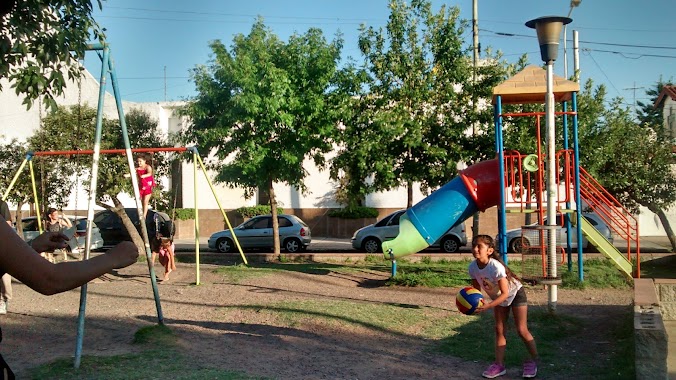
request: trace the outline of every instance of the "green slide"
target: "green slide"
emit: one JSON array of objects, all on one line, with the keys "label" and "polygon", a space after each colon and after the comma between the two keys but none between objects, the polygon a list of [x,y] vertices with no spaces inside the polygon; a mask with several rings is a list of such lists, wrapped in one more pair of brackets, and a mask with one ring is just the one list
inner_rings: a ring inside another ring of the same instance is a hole
[{"label": "green slide", "polygon": [[[617,267],[626,275],[631,279],[633,279],[633,267],[631,262],[612,244],[589,222],[584,218],[582,218],[582,231],[589,241],[592,244],[602,253],[616,264]],[[577,217],[572,217],[570,218],[573,223],[577,222]]]}]

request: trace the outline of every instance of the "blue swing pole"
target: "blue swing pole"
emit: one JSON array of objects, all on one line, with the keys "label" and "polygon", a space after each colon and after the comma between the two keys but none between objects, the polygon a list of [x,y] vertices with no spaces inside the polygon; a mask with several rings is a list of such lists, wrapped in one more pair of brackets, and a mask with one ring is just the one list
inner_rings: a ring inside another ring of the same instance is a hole
[{"label": "blue swing pole", "polygon": [[[100,148],[102,132],[103,112],[103,106],[105,97],[107,66],[107,62],[109,58],[109,49],[104,47],[101,59],[102,63],[97,112],[93,159],[90,185],[88,215],[88,220],[93,220],[93,206],[95,201],[100,153]],[[84,327],[86,307],[87,291],[88,284],[84,284],[81,288],[79,312],[78,315],[77,332],[76,347],[74,363],[74,368],[79,368],[81,362],[83,335],[84,337]],[[89,251],[86,247],[84,259],[89,259]],[[91,232],[91,224],[88,222],[88,236]]]}]

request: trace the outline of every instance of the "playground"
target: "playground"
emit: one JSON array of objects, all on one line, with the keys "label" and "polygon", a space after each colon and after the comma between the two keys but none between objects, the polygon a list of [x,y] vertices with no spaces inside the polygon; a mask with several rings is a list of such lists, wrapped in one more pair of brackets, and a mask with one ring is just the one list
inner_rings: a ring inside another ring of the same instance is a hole
[{"label": "playground", "polygon": [[[194,263],[179,263],[169,282],[158,284],[166,325],[173,332],[176,343],[133,344],[134,334],[141,328],[156,325],[155,307],[146,263],[140,262],[91,282],[88,288],[89,299],[81,378],[101,378],[90,372],[89,357],[116,356],[115,364],[94,366],[106,378],[116,380],[114,368],[125,368],[128,376],[130,371],[161,371],[160,366],[173,362],[183,371],[174,372],[177,378],[230,378],[216,371],[200,377],[197,368],[208,368],[241,372],[250,378],[291,379],[460,379],[479,378],[486,361],[461,359],[434,349],[440,344],[448,343],[457,331],[465,334],[480,330],[492,334],[491,314],[476,318],[459,315],[454,304],[455,288],[436,288],[385,286],[388,271],[355,270],[346,271],[338,264],[308,273],[296,270],[290,263],[287,270],[275,270],[252,275],[245,269],[223,272],[220,265],[202,264],[202,285],[194,286]],[[596,373],[603,373],[617,360],[618,330],[631,327],[632,291],[628,288],[622,289],[559,290],[558,313],[564,322],[573,317],[576,325],[570,336],[557,340],[553,349],[557,359],[542,364],[538,378],[561,378],[559,371],[565,371],[568,378],[586,378],[594,366]],[[30,369],[60,359],[71,372],[75,342],[79,292],[75,290],[50,297],[40,295],[21,284],[15,284],[15,300],[3,321],[3,353],[20,378],[28,378]],[[547,308],[547,291],[541,286],[527,289],[532,314]],[[466,324],[455,331],[445,329],[445,322],[456,318]],[[520,378],[520,365],[510,365],[506,378]],[[476,340],[485,345],[484,354],[492,355],[492,341],[479,336]],[[136,366],[118,356],[125,354],[139,358]],[[163,361],[153,357],[155,351],[168,353],[171,357]],[[383,308],[392,316],[383,320],[377,312]],[[436,324],[440,331],[429,333],[431,325]],[[633,378],[633,373],[628,377],[609,376],[604,378]],[[340,314],[339,307],[347,309],[347,315]],[[172,356],[175,349],[182,358]]]}]

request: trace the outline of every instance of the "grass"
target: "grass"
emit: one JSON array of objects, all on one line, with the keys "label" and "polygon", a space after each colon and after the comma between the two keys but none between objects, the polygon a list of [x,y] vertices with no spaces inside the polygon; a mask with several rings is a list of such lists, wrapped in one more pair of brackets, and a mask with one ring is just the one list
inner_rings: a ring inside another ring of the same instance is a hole
[{"label": "grass", "polygon": [[[464,316],[454,311],[453,301],[449,296],[448,307],[438,308],[388,302],[333,300],[307,300],[232,306],[223,309],[255,313],[267,313],[274,324],[297,328],[311,324],[321,324],[338,328],[345,326],[351,331],[362,329],[407,337],[414,336],[429,342],[429,350],[467,360],[489,362],[493,360],[493,344],[492,313],[475,316]],[[202,366],[192,358],[183,355],[177,343],[179,338],[167,326],[153,326],[139,329],[133,341],[141,348],[139,353],[111,356],[83,356],[79,370],[72,369],[72,359],[62,359],[30,370],[30,379],[82,379],[103,378],[115,380],[146,378],[247,380],[256,379],[244,373]],[[573,316],[549,314],[543,307],[534,306],[529,309],[529,327],[536,337],[541,357],[548,364],[547,373],[558,373],[563,378],[575,374],[573,366],[589,368],[589,375],[599,379],[634,378],[633,313],[628,307],[626,317],[612,336],[612,356],[608,362],[598,366],[593,355],[582,356],[561,351],[567,339],[586,339],[579,335],[585,322]],[[391,264],[380,256],[365,256],[363,261],[337,263],[268,263],[225,266],[215,270],[229,282],[238,283],[249,278],[272,275],[279,271],[291,271],[319,275],[335,273],[369,272],[388,277],[391,272]],[[467,272],[468,261],[441,261],[423,260],[419,263],[397,260],[397,276],[381,283],[390,286],[446,287],[453,288],[467,285],[470,281]],[[575,266],[572,273],[561,267],[564,288],[630,288],[627,282],[616,268],[606,260],[587,260],[584,267],[585,281],[579,282]],[[509,366],[518,365],[526,352],[512,328],[508,334],[509,347],[506,360]]]},{"label": "grass", "polygon": [[168,327],[161,325],[140,328],[135,335],[134,343],[142,347],[141,352],[136,353],[111,356],[82,356],[79,369],[73,368],[73,359],[59,359],[48,364],[37,367],[29,371],[29,378],[42,380],[59,379],[103,379],[116,380],[155,379],[228,380],[263,380],[263,378],[247,376],[245,373],[201,366],[192,359],[182,354],[177,344],[177,338]]}]

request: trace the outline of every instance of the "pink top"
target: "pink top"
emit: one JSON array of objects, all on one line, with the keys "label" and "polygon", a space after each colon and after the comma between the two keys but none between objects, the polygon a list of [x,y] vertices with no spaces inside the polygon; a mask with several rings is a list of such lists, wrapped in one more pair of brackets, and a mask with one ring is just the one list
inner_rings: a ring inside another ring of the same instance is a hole
[{"label": "pink top", "polygon": [[162,256],[168,256],[169,254],[174,252],[175,248],[175,246],[173,242],[169,248],[170,249],[165,249],[164,247],[160,247],[159,251],[159,255]]},{"label": "pink top", "polygon": [[149,194],[152,194],[152,188],[156,186],[153,175],[145,177],[142,176],[145,175],[149,172],[145,169],[141,168],[137,168],[137,174],[139,178],[139,188],[141,196]]}]

